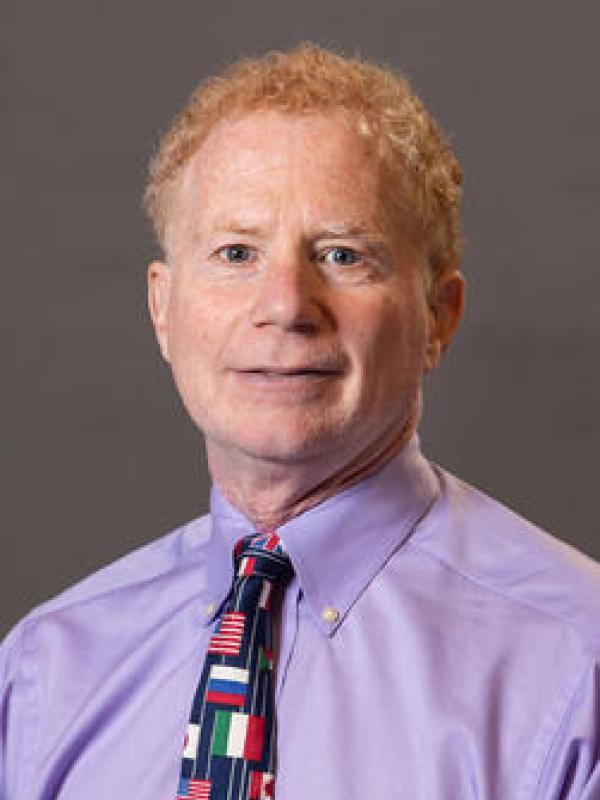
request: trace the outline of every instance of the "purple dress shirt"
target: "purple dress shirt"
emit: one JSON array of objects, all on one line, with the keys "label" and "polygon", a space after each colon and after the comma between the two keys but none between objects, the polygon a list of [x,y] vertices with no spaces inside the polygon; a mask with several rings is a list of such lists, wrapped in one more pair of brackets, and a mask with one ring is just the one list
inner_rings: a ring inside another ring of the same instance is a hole
[{"label": "purple dress shirt", "polygon": [[[284,598],[277,683],[278,747],[277,800],[600,800],[600,566],[421,457],[415,438],[401,455],[377,473],[279,528],[297,573]],[[2,800],[173,800],[177,785],[184,732],[214,618],[231,582],[231,545],[252,530],[247,520],[213,489],[210,513],[107,567],[32,612],[11,632],[0,652],[0,763]]]}]

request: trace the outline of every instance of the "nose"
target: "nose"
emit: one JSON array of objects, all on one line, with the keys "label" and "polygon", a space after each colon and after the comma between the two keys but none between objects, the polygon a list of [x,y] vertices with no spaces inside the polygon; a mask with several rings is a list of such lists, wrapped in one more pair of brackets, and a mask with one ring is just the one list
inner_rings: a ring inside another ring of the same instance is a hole
[{"label": "nose", "polygon": [[325,325],[329,316],[325,300],[325,288],[310,259],[299,246],[293,248],[289,247],[272,254],[260,276],[251,310],[251,321],[256,327],[269,326],[276,326],[286,331],[308,334],[315,334]]}]

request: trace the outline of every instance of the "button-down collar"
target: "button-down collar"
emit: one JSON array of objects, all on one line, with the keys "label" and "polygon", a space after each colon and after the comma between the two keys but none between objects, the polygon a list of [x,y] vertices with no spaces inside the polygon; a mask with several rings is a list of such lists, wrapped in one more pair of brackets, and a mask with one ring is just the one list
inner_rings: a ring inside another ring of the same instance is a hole
[{"label": "button-down collar", "polygon": [[[394,552],[403,544],[431,506],[440,490],[435,472],[420,452],[416,435],[399,455],[385,465],[381,470],[280,526],[278,532],[292,561],[299,584],[317,625],[327,636],[334,633],[359,597]],[[255,531],[251,523],[228,502],[215,485],[211,493],[211,511],[213,530],[209,548],[208,592],[207,601],[219,609],[230,588],[232,572],[232,551],[236,540]]]}]

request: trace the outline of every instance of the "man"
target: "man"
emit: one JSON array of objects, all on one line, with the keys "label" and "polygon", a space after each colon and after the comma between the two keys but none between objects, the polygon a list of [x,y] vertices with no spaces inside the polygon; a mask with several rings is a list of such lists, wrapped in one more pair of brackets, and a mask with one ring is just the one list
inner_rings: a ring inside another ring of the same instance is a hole
[{"label": "man", "polygon": [[[213,487],[210,513],[101,571],[30,614],[11,634],[2,649],[5,692],[2,707],[3,799],[14,800],[199,797],[344,798],[535,800],[600,798],[600,570],[596,564],[423,459],[416,438],[423,373],[437,366],[460,319],[463,298],[458,217],[460,170],[437,127],[401,78],[381,69],[307,45],[293,51],[239,64],[199,89],[166,136],[152,167],[146,202],[166,258],[149,267],[149,306],[158,341],[189,415],[204,434]],[[252,654],[245,670],[228,662],[228,650],[251,652],[246,614],[264,623],[263,674],[275,678],[275,693],[248,711],[248,681],[260,692],[267,686]],[[251,562],[264,556],[285,564],[287,584],[265,599],[275,579],[263,580],[260,603],[248,611],[240,587],[253,585]],[[230,593],[233,550],[239,575]]]}]

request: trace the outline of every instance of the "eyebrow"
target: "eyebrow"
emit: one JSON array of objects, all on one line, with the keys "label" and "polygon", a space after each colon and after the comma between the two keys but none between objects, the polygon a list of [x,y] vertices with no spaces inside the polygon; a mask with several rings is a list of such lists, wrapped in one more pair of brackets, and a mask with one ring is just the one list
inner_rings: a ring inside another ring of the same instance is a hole
[{"label": "eyebrow", "polygon": [[[379,243],[385,238],[382,232],[376,229],[354,224],[330,222],[315,228],[309,232],[309,237],[314,239],[325,238],[358,237]],[[235,219],[229,219],[217,220],[213,228],[213,233],[232,233],[242,235],[264,235],[268,230],[260,224],[247,224]]]},{"label": "eyebrow", "polygon": [[320,236],[332,237],[355,236],[369,238],[377,238],[381,237],[381,233],[374,229],[368,228],[358,225],[354,225],[342,223],[329,223],[317,229],[316,233]]},{"label": "eyebrow", "polygon": [[232,233],[246,235],[259,235],[265,233],[265,228],[259,225],[253,225],[243,224],[234,220],[219,221],[213,228],[213,232],[218,233]]},{"label": "eyebrow", "polygon": [[341,223],[328,223],[311,232],[310,238],[314,240],[326,239],[337,240],[337,239],[354,238],[359,239],[371,252],[382,254],[390,250],[390,243],[383,231],[373,227],[365,227],[361,225],[357,225]]}]

